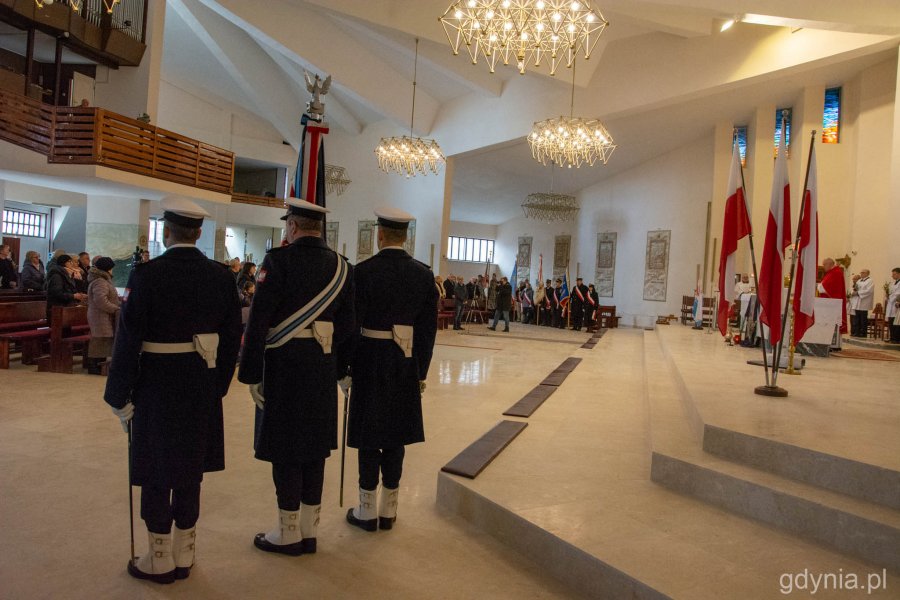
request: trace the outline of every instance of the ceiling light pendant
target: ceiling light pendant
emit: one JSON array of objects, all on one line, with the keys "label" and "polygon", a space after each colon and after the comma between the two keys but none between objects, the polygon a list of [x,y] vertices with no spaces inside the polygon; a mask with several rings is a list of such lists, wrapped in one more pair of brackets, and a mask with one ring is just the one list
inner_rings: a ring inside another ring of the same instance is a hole
[{"label": "ceiling light pendant", "polygon": [[[84,0],[64,0],[64,4],[68,5],[72,10],[76,12],[80,11]],[[36,5],[38,9],[42,9],[46,6],[54,5],[54,0],[34,0]]]},{"label": "ceiling light pendant", "polygon": [[416,38],[412,101],[412,110],[409,136],[382,138],[375,151],[379,166],[386,173],[395,172],[399,174],[405,174],[407,178],[414,176],[418,173],[427,175],[426,169],[437,175],[441,166],[445,163],[445,158],[438,144],[435,140],[416,137],[412,134],[414,121],[418,47],[419,39]]},{"label": "ceiling light pendant", "polygon": [[529,64],[538,69],[545,60],[549,64],[550,74],[554,75],[560,63],[570,67],[578,54],[582,52],[585,59],[589,59],[601,34],[609,24],[589,0],[457,0],[439,17],[455,56],[463,45],[475,65],[482,56],[493,74],[498,63],[505,65],[513,64],[522,75]]},{"label": "ceiling light pendant", "polygon": [[547,222],[574,221],[580,208],[577,199],[572,195],[553,193],[553,178],[555,171],[555,163],[551,163],[551,187],[549,193],[533,193],[528,195],[522,206],[526,218]]},{"label": "ceiling light pendant", "polygon": [[570,109],[570,117],[562,116],[533,123],[533,128],[527,139],[532,150],[533,158],[545,165],[549,162],[562,166],[578,168],[584,164],[591,166],[598,162],[607,163],[616,146],[611,135],[599,119],[591,118],[574,117],[575,67],[572,63],[573,76]]}]

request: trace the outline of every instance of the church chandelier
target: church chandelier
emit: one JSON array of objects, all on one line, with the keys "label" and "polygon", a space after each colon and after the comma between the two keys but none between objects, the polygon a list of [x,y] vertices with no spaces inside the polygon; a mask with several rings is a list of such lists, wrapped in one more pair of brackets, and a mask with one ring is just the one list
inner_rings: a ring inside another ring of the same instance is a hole
[{"label": "church chandelier", "polygon": [[527,139],[532,151],[533,158],[545,165],[549,162],[570,168],[578,168],[584,164],[592,166],[599,161],[606,165],[616,146],[611,135],[599,119],[578,117],[574,117],[575,73],[574,62],[571,67],[573,72],[570,108],[570,115],[548,119],[534,123],[533,128]]},{"label": "church chandelier", "polygon": [[436,140],[412,136],[414,122],[418,49],[419,39],[415,38],[415,49],[414,72],[412,86],[412,106],[409,136],[382,138],[375,151],[380,169],[387,173],[395,172],[399,174],[404,174],[409,178],[419,173],[427,176],[427,170],[436,175],[446,160],[442,151]]},{"label": "church chandelier", "polygon": [[325,181],[327,193],[341,196],[352,181],[347,175],[345,167],[335,165],[325,164]]},{"label": "church chandelier", "polygon": [[[78,12],[81,10],[84,0],[62,0],[62,3],[69,6],[73,11]],[[103,0],[104,7],[107,13],[112,13],[115,6],[121,0]],[[38,9],[42,9],[46,6],[54,5],[55,0],[33,0]]]},{"label": "church chandelier", "polygon": [[532,219],[549,223],[555,222],[574,221],[580,208],[576,197],[553,192],[553,177],[555,170],[555,164],[551,164],[551,183],[550,192],[544,193],[533,193],[528,195],[526,200],[522,205],[523,210],[526,217]]},{"label": "church chandelier", "polygon": [[545,60],[548,64],[552,76],[562,63],[570,68],[579,52],[586,59],[590,58],[600,36],[609,24],[598,9],[588,0],[455,0],[440,18],[454,55],[464,46],[473,64],[477,64],[479,57],[483,57],[492,74],[498,62],[506,65],[513,64],[522,75],[528,66],[539,68]]}]

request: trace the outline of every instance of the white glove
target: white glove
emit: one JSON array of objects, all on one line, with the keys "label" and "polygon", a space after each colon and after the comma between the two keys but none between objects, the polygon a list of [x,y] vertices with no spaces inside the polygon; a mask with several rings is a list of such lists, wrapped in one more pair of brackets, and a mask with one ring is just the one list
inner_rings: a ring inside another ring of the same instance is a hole
[{"label": "white glove", "polygon": [[113,413],[119,418],[124,431],[128,433],[128,425],[134,414],[134,408],[132,403],[129,402],[119,409],[111,407]]},{"label": "white glove", "polygon": [[352,384],[352,377],[348,375],[338,380],[338,384],[340,388],[345,395],[348,395]]},{"label": "white glove", "polygon": [[257,407],[261,410],[265,409],[264,408],[265,399],[263,395],[263,383],[262,382],[255,384],[249,384],[249,390],[252,398]]}]

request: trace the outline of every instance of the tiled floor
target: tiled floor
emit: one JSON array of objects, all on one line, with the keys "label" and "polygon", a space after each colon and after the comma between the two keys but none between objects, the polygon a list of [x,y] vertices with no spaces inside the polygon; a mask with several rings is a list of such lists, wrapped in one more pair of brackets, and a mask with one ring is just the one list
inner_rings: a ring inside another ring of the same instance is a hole
[{"label": "tiled floor", "polygon": [[[0,373],[0,598],[359,598],[564,598],[575,593],[507,547],[434,504],[438,469],[502,418],[502,413],[568,356],[583,356],[584,362],[529,421],[529,427],[477,480],[465,484],[532,522],[675,597],[695,599],[779,598],[779,576],[804,570],[871,572],[867,565],[661,488],[649,481],[650,448],[648,388],[643,355],[644,331],[624,329],[610,331],[592,351],[577,348],[588,335],[514,324],[509,335],[472,325],[464,332],[440,332],[424,401],[427,443],[408,447],[397,526],[392,532],[365,533],[347,526],[342,517],[354,499],[355,452],[348,451],[345,509],[338,506],[339,451],[328,460],[318,554],[296,558],[270,556],[253,548],[252,537],[274,523],[275,503],[268,465],[251,458],[252,404],[244,386],[235,384],[225,402],[227,470],[206,477],[198,535],[198,564],[190,579],[166,587],[135,581],[123,572],[128,552],[126,441],[117,421],[101,399],[103,379],[81,375],[40,374],[20,365]],[[893,363],[854,361],[836,377],[860,380],[832,394],[811,369],[791,387],[795,405],[808,405],[824,427],[848,406],[844,394],[856,393],[873,412],[854,411],[854,433],[898,431],[892,406],[881,399],[900,371]],[[737,366],[744,359],[720,354],[718,339],[682,328],[665,339],[677,361],[699,365],[691,376],[703,377],[702,360],[733,361],[739,374],[709,372],[724,402],[755,382],[755,370]],[[799,386],[817,387],[828,399],[814,406]],[[894,576],[886,593],[867,597],[896,598],[900,583]],[[886,457],[890,443],[874,443],[880,448],[858,450]],[[857,595],[820,592],[815,597],[853,598]],[[138,554],[146,543],[138,523]],[[887,382],[870,382],[886,373]],[[724,404],[723,419],[732,411]]]}]

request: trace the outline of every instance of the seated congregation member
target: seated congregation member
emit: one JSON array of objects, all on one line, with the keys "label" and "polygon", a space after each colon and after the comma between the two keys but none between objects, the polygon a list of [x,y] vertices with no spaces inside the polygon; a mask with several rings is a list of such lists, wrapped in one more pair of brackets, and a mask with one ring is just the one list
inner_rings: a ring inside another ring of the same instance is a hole
[{"label": "seated congregation member", "polygon": [[10,245],[4,244],[0,246],[0,289],[15,289],[19,280],[16,263],[11,259]]},{"label": "seated congregation member", "polygon": [[57,306],[72,306],[87,299],[87,294],[77,291],[75,282],[72,273],[78,269],[76,260],[71,256],[61,253],[49,267],[45,283],[47,294],[46,304],[47,324],[51,324],[52,307]]},{"label": "seated congregation member", "polygon": [[109,257],[99,257],[91,268],[88,275],[88,322],[92,336],[88,346],[88,354],[86,365],[89,374],[101,375],[100,363],[112,354],[112,347],[114,336],[114,326],[121,304],[115,287],[112,281],[112,271],[116,263]]},{"label": "seated congregation member", "polygon": [[149,550],[138,559],[128,561],[127,572],[135,578],[166,584],[189,577],[194,563],[197,521],[199,516],[201,484],[205,473],[224,470],[224,434],[222,401],[231,383],[241,338],[241,315],[234,279],[222,265],[206,258],[196,246],[207,211],[185,197],[169,196],[162,199],[164,253],[149,262],[137,264],[131,271],[122,305],[104,398],[131,437],[130,485],[141,486],[140,515],[147,527]]},{"label": "seated congregation member", "polygon": [[237,285],[239,290],[243,290],[246,282],[256,283],[255,277],[257,269],[257,264],[250,262],[245,262],[242,266],[239,274],[237,277]]},{"label": "seated congregation member", "polygon": [[33,251],[28,251],[25,256],[25,263],[22,270],[19,287],[23,291],[36,291],[43,290],[44,288],[46,274],[44,265],[40,258],[39,252]]}]

